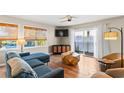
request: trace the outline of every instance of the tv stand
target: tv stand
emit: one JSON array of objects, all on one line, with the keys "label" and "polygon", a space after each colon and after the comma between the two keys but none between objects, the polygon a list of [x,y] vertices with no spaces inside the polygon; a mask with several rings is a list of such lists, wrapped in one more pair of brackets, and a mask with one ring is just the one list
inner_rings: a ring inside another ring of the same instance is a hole
[{"label": "tv stand", "polygon": [[52,48],[52,53],[55,54],[60,54],[71,50],[71,46],[69,45],[53,45]]}]

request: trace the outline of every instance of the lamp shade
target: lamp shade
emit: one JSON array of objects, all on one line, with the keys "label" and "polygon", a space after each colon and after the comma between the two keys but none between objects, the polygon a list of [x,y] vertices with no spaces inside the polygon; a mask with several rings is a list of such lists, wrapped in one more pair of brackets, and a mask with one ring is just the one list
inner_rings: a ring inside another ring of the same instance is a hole
[{"label": "lamp shade", "polygon": [[25,39],[18,39],[17,42],[18,45],[24,45],[25,41]]},{"label": "lamp shade", "polygon": [[114,31],[110,32],[104,32],[104,39],[107,40],[117,40],[118,36],[118,32],[112,32]]}]

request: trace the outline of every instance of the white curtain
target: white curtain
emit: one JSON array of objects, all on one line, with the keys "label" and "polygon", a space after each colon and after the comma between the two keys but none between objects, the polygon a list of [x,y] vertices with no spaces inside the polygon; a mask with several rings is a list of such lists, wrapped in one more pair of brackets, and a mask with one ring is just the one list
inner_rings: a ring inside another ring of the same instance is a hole
[{"label": "white curtain", "polygon": [[75,51],[74,38],[74,33],[75,29],[69,29],[69,40],[71,47],[71,51]]},{"label": "white curtain", "polygon": [[101,24],[103,25],[99,25],[97,30],[96,37],[96,47],[94,53],[95,51],[95,57],[100,58],[109,53],[110,53],[110,45],[109,41],[104,40],[104,36],[103,36],[105,31],[107,31],[107,29],[106,24]]},{"label": "white curtain", "polygon": [[[109,40],[104,40],[104,36],[103,39],[103,56],[107,55],[107,54],[111,53],[110,42]],[[102,27],[103,32],[102,30],[103,33],[107,31],[108,29],[107,30],[107,25],[105,24],[103,24],[103,29]]]}]

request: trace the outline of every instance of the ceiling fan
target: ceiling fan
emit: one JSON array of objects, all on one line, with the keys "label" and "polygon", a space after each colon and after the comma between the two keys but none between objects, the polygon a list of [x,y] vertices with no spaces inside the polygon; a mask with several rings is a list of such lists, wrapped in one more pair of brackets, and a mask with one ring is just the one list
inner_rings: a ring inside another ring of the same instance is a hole
[{"label": "ceiling fan", "polygon": [[71,22],[74,18],[78,18],[77,17],[69,15],[67,15],[65,16],[59,19],[61,19],[61,22]]}]

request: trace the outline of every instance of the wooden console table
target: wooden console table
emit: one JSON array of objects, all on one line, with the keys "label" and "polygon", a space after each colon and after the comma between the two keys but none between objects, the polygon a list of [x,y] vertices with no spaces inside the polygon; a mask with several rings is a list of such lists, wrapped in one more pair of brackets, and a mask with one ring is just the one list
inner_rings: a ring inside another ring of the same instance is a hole
[{"label": "wooden console table", "polygon": [[52,53],[55,54],[60,54],[71,50],[71,46],[69,45],[53,45],[52,48]]}]

